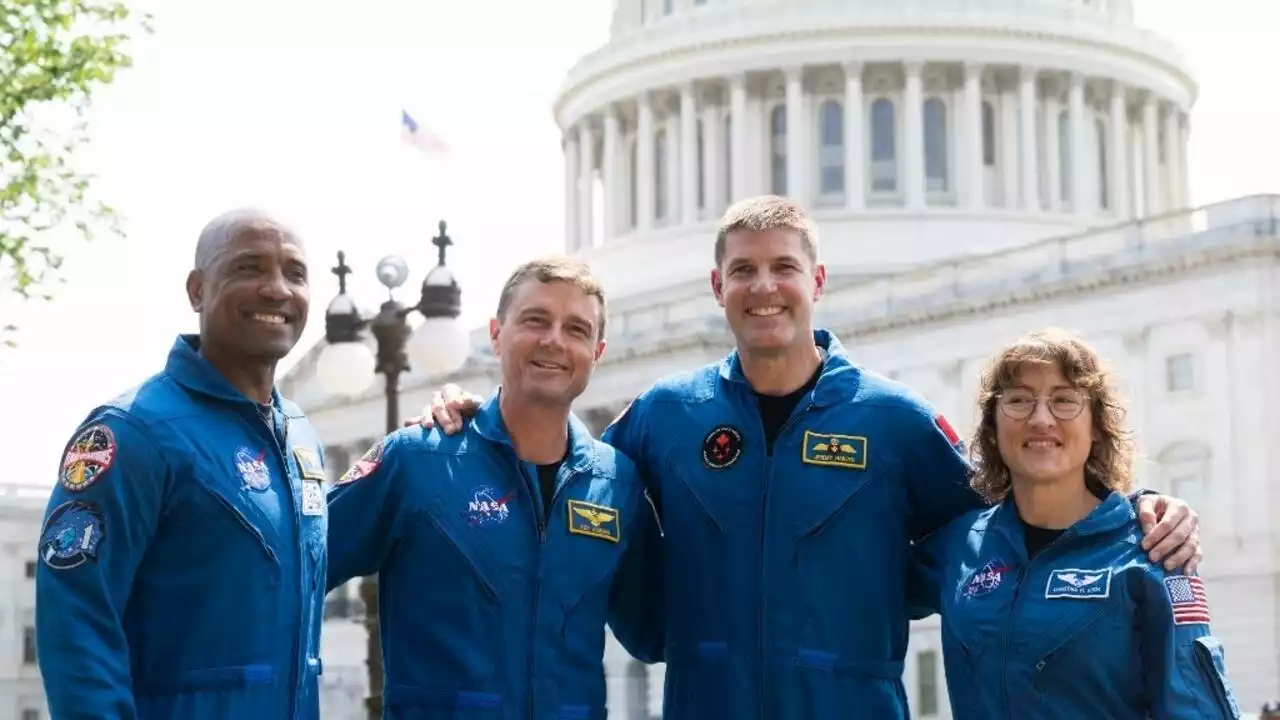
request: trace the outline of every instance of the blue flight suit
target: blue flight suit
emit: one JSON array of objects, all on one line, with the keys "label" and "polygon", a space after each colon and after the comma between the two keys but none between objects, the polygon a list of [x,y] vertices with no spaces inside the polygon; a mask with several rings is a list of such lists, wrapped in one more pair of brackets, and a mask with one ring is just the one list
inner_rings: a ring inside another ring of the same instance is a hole
[{"label": "blue flight suit", "polygon": [[324,501],[322,445],[300,410],[274,392],[273,429],[257,405],[234,388],[198,354],[198,337],[179,336],[162,372],[90,413],[68,444],[39,538],[36,583],[36,638],[39,664],[52,718],[59,720],[225,720],[233,718],[313,720],[318,717],[319,636],[324,600],[326,509]]},{"label": "blue flight suit", "polygon": [[657,521],[632,462],[593,437],[576,417],[569,418],[569,451],[558,471],[550,511],[544,506],[534,465],[519,460],[502,419],[496,393],[482,405],[464,431],[451,436],[417,426],[399,430],[375,444],[328,493],[331,522],[329,589],[357,576],[378,575],[383,660],[385,718],[487,718],[557,720],[603,720],[606,716],[606,688],[603,664],[606,620],[629,652],[652,661],[661,651],[661,578],[641,575],[661,563],[646,562],[645,553],[661,552]]},{"label": "blue flight suit", "polygon": [[1012,497],[996,507],[964,515],[915,548],[924,570],[914,578],[926,580],[915,603],[941,610],[944,660],[952,711],[956,720],[1107,718],[1111,720],[1205,720],[1240,717],[1239,707],[1226,677],[1223,648],[1210,632],[1209,611],[1200,578],[1166,570],[1150,562],[1141,546],[1143,535],[1131,500],[1114,491],[1092,512],[1029,560],[1025,532]]},{"label": "blue flight suit", "polygon": [[853,363],[833,334],[819,330],[814,343],[826,353],[818,380],[782,427],[770,457],[755,394],[745,378],[736,352],[717,364],[662,380],[639,396],[605,434],[604,439],[636,462],[646,480],[662,525],[665,549],[666,679],[665,720],[751,720],[896,719],[909,717],[907,699],[901,678],[908,639],[906,592],[911,543],[983,503],[967,483],[968,468],[953,430],[920,396]]}]

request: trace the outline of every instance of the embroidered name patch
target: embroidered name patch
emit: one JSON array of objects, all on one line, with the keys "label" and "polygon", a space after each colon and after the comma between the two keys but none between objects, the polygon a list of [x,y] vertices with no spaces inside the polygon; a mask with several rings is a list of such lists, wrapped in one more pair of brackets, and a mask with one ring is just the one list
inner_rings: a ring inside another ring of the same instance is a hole
[{"label": "embroidered name patch", "polygon": [[325,495],[320,481],[311,479],[304,479],[302,483],[301,503],[303,514],[309,516],[318,516],[323,515],[326,507]]},{"label": "embroidered name patch", "polygon": [[472,497],[464,514],[470,526],[480,526],[504,523],[510,515],[509,505],[515,495],[515,491],[508,493],[502,493],[496,488],[489,486],[482,486],[472,490]]},{"label": "embroidered name patch", "polygon": [[338,480],[337,485],[346,484],[364,478],[376,470],[381,462],[384,449],[384,439],[380,439],[364,453],[364,455]]},{"label": "embroidered name patch", "polygon": [[1079,569],[1060,569],[1051,571],[1046,587],[1045,598],[1102,599],[1109,597],[1112,572],[1110,568],[1089,570]]},{"label": "embroidered name patch", "polygon": [[75,439],[65,453],[61,467],[60,480],[61,485],[70,492],[78,492],[86,489],[98,481],[112,465],[117,451],[117,445],[112,431],[105,424],[97,424],[83,430]]},{"label": "embroidered name patch", "polygon": [[293,451],[300,472],[303,478],[324,482],[325,474],[318,454],[314,449],[302,446],[294,446]]},{"label": "embroidered name patch", "polygon": [[246,447],[240,447],[237,452],[235,458],[236,467],[241,477],[243,487],[256,492],[262,492],[268,489],[271,482],[270,471],[265,459],[266,451],[255,452]]},{"label": "embroidered name patch", "polygon": [[620,538],[620,531],[617,510],[606,506],[598,505],[578,500],[567,500],[568,528],[570,533],[608,540],[617,543]]},{"label": "embroidered name patch", "polygon": [[867,439],[862,436],[857,436],[823,433],[805,430],[802,448],[802,462],[811,464],[861,470],[867,468]]},{"label": "embroidered name patch", "polygon": [[1178,576],[1166,577],[1164,581],[1172,605],[1174,625],[1210,624],[1210,616],[1207,598],[1201,578],[1197,576]]},{"label": "embroidered name patch", "polygon": [[40,557],[49,568],[56,570],[67,570],[98,559],[100,545],[105,536],[105,525],[98,507],[88,502],[70,501],[60,505],[52,511],[42,531],[39,547]]},{"label": "embroidered name patch", "polygon": [[1010,567],[997,560],[991,560],[973,573],[965,583],[963,590],[963,596],[971,598],[983,596],[992,592],[1000,586]]}]

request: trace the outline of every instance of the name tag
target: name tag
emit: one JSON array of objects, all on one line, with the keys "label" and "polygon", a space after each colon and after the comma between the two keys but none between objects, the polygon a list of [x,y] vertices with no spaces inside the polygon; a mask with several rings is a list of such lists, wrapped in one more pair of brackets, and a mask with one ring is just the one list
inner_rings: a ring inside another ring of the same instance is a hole
[{"label": "name tag", "polygon": [[325,473],[317,452],[311,448],[300,446],[294,446],[293,451],[301,476],[305,479],[321,481],[325,480]]},{"label": "name tag", "polygon": [[304,480],[302,484],[302,495],[301,502],[303,515],[310,516],[320,516],[324,514],[326,507],[325,494],[320,482],[312,480]]},{"label": "name tag", "polygon": [[1061,569],[1052,571],[1049,577],[1045,594],[1046,599],[1061,598],[1084,599],[1106,599],[1109,595],[1112,572],[1110,568],[1088,570],[1082,569]]},{"label": "name tag", "polygon": [[569,533],[583,535],[617,543],[620,538],[618,511],[613,508],[577,500],[569,500],[567,504],[568,524]]}]

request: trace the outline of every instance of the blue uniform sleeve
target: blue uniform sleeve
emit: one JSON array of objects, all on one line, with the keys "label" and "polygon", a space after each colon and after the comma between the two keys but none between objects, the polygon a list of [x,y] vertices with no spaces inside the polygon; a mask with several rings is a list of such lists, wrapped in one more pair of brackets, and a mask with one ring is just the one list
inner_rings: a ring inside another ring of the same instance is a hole
[{"label": "blue uniform sleeve", "polygon": [[611,592],[608,622],[616,638],[633,657],[647,663],[663,662],[665,639],[663,548],[661,530],[655,511],[646,494],[639,501],[641,505],[631,531],[631,535],[616,574]]},{"label": "blue uniform sleeve", "polygon": [[985,501],[970,485],[970,467],[965,457],[961,440],[943,416],[921,401],[910,413],[905,414],[898,428],[900,435],[899,455],[902,459],[907,494],[910,505],[910,530],[913,541],[922,539],[968,511],[985,507]]},{"label": "blue uniform sleeve", "polygon": [[353,578],[376,574],[389,557],[402,533],[404,482],[399,473],[399,432],[377,441],[330,489],[327,496],[329,519],[327,587],[329,591]]},{"label": "blue uniform sleeve", "polygon": [[911,551],[911,563],[907,575],[907,595],[908,615],[910,620],[919,620],[941,611],[942,581],[947,562],[947,551],[950,544],[950,524],[934,532],[913,544]]},{"label": "blue uniform sleeve", "polygon": [[1164,571],[1157,566],[1149,566],[1147,574],[1141,624],[1143,657],[1150,716],[1155,720],[1211,720],[1225,718],[1240,718],[1240,709],[1226,675],[1224,651],[1220,641],[1211,634],[1209,608],[1202,581],[1198,576]]},{"label": "blue uniform sleeve", "polygon": [[122,412],[106,409],[89,416],[65,450],[38,541],[35,626],[38,661],[51,717],[69,720],[133,720],[137,715],[132,689],[130,651],[124,625],[124,615],[139,566],[155,534],[172,474],[161,452],[136,419]]}]

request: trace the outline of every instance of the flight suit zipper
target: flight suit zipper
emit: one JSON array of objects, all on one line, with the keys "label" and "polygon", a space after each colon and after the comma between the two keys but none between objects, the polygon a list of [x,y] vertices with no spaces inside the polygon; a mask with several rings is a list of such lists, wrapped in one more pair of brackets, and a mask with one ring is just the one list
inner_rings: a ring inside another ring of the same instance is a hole
[{"label": "flight suit zipper", "polygon": [[[774,468],[773,452],[769,452],[766,457],[762,487],[760,522],[759,572],[760,587],[757,622],[757,656],[759,676],[758,717],[762,719],[767,718],[767,704],[766,685],[768,674],[766,666],[766,617],[768,604],[766,586],[766,547],[769,492]],[[774,441],[774,449],[792,425],[811,410],[813,404],[810,398],[804,406],[795,410],[779,429]],[[756,411],[760,421],[761,436],[767,449],[767,437],[758,405]]]},{"label": "flight suit zipper", "polygon": [[[1008,683],[1009,647],[1015,618],[1017,617],[1017,604],[1023,579],[1028,574],[1031,567],[1036,561],[1042,558],[1052,549],[1072,534],[1072,529],[1068,528],[1064,533],[1043,548],[1033,557],[1028,559],[1025,565],[1020,566],[1016,578],[1008,615],[1003,634],[1003,644],[1001,662],[1001,681],[1003,701],[1009,720],[1015,720],[1010,700]],[[1040,661],[1037,665],[1037,679],[1046,662],[1047,658]]]},{"label": "flight suit zipper", "polygon": [[[562,483],[558,477],[550,499],[546,499],[546,506],[540,513],[539,498],[535,496],[535,491],[541,496],[536,477],[531,478],[523,463],[517,459],[517,469],[522,478],[525,489],[530,495],[530,508],[534,515],[538,541],[537,554],[537,565],[534,581],[532,609],[526,668],[529,685],[526,700],[528,718],[532,720],[536,719],[536,651],[541,599],[541,587],[544,576],[545,559],[547,539],[547,520],[562,488],[568,485],[573,471],[568,471]],[[560,472],[567,472],[562,468]]]}]

